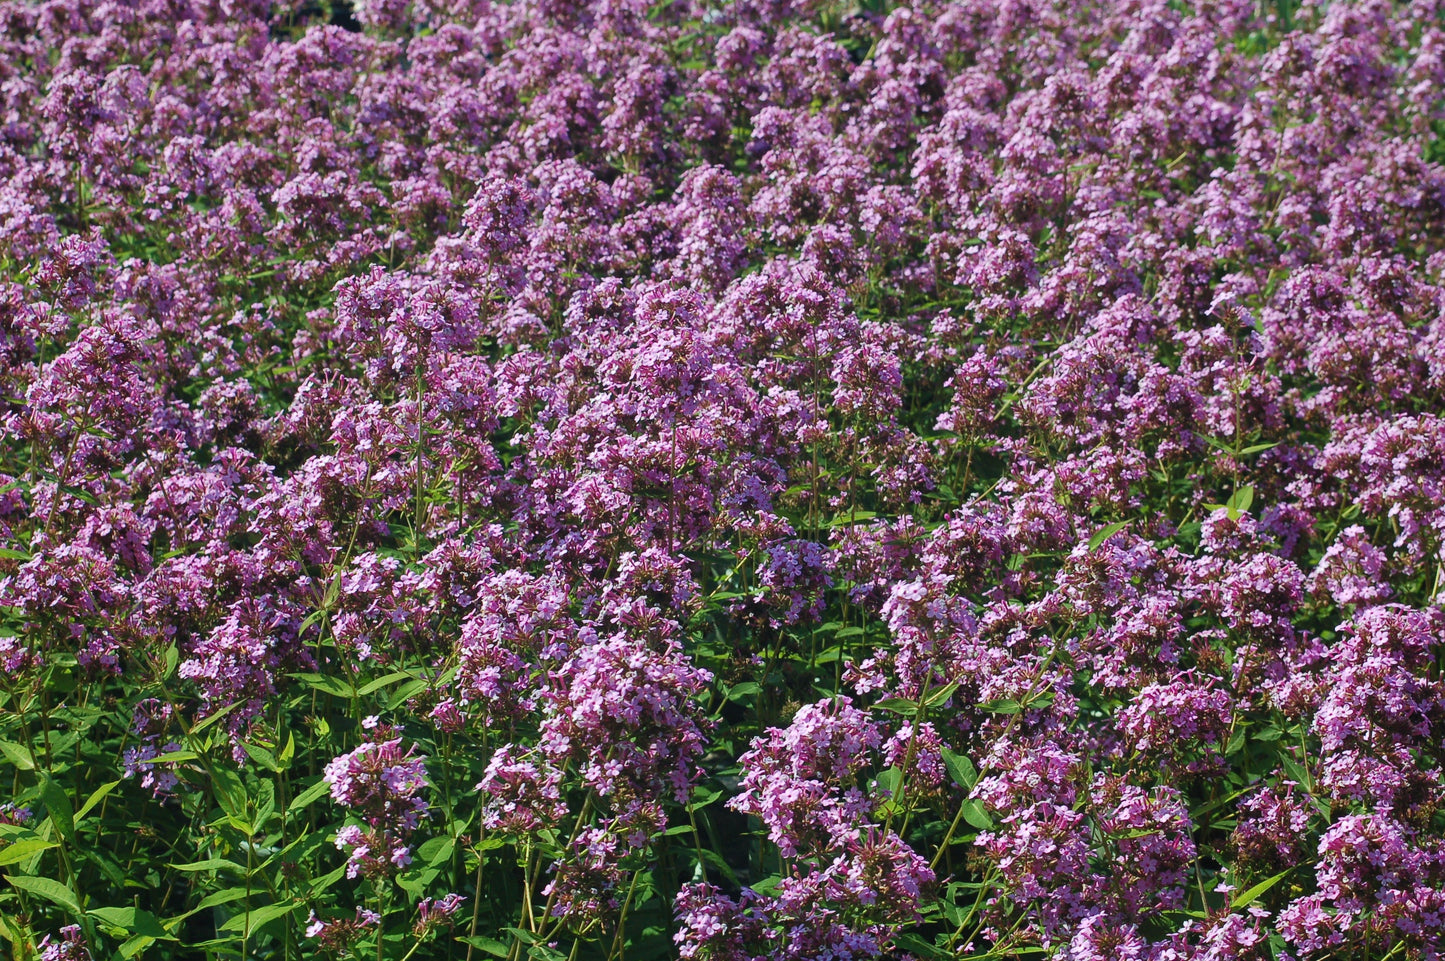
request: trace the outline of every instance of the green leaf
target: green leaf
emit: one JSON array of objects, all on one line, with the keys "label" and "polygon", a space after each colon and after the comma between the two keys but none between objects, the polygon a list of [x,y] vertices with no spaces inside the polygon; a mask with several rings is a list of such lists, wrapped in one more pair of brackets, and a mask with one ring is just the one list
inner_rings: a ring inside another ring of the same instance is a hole
[{"label": "green leaf", "polygon": [[305,808],[328,792],[330,785],[324,778],[319,778],[316,783],[307,788],[289,802],[287,809],[289,815]]},{"label": "green leaf", "polygon": [[175,929],[188,918],[206,909],[245,898],[250,894],[245,887],[231,887],[211,894],[201,900],[196,906],[185,913],[169,919],[164,923],[170,929]]},{"label": "green leaf", "polygon": [[82,918],[83,912],[74,894],[69,887],[51,878],[7,875],[6,880],[14,887],[50,901],[67,910],[78,919]]},{"label": "green leaf", "polygon": [[439,836],[427,840],[418,847],[417,854],[422,863],[432,866],[438,865],[450,859],[454,850],[455,843],[453,838],[445,836]]},{"label": "green leaf", "polygon": [[989,712],[1008,715],[1020,713],[1023,709],[1022,705],[1015,699],[996,699],[979,704],[980,708]]},{"label": "green leaf", "polygon": [[1215,800],[1203,804],[1190,811],[1190,817],[1197,825],[1208,826],[1212,822],[1205,820],[1205,816],[1223,807],[1243,795],[1253,790],[1256,786],[1256,782],[1251,782],[1229,794]]},{"label": "green leaf", "polygon": [[336,696],[350,699],[353,695],[353,688],[341,679],[333,676],[311,673],[296,673],[289,675],[293,678],[301,681],[308,686],[316,690]]},{"label": "green leaf", "polygon": [[1254,499],[1254,488],[1250,485],[1237,490],[1225,504],[1231,520],[1237,520],[1249,511]]},{"label": "green leaf", "polygon": [[730,688],[727,695],[727,700],[731,701],[735,701],[747,696],[759,693],[762,689],[758,683],[751,681],[746,681],[735,685]]},{"label": "green leaf", "polygon": [[39,853],[52,848],[58,847],[58,843],[40,838],[29,838],[12,842],[0,849],[0,865],[7,865],[25,861]]},{"label": "green leaf", "polygon": [[304,637],[309,629],[326,616],[328,612],[323,609],[314,611],[305,618],[301,623],[297,631],[297,637]]},{"label": "green leaf", "polygon": [[888,711],[911,717],[917,714],[919,707],[917,703],[908,699],[895,697],[882,699],[874,704],[874,708]]},{"label": "green leaf", "polygon": [[455,940],[460,943],[469,945],[495,957],[506,959],[510,953],[510,945],[498,940],[481,936],[459,936]]},{"label": "green leaf", "polygon": [[770,896],[776,889],[783,879],[779,874],[772,874],[749,885],[753,891],[764,896]]},{"label": "green leaf", "polygon": [[1127,519],[1122,521],[1111,523],[1098,531],[1090,537],[1088,544],[1088,551],[1092,553],[1112,536],[1132,522]]},{"label": "green leaf", "polygon": [[201,910],[242,899],[249,895],[245,887],[234,887],[210,894],[198,903],[196,910]]},{"label": "green leaf", "polygon": [[119,928],[131,934],[137,934],[158,940],[168,939],[175,940],[165,929],[156,917],[148,912],[132,907],[106,907],[88,910],[88,914],[111,926]]},{"label": "green leaf", "polygon": [[95,790],[83,804],[75,816],[76,822],[80,822],[110,793],[123,782],[119,780],[108,782]]},{"label": "green leaf", "polygon": [[40,797],[45,805],[50,818],[64,839],[73,840],[75,832],[75,822],[73,808],[69,797],[63,787],[46,774],[41,782]]},{"label": "green leaf", "polygon": [[1299,762],[1289,755],[1281,754],[1279,758],[1281,766],[1290,779],[1301,785],[1308,785],[1314,782],[1307,771]]},{"label": "green leaf", "polygon": [[916,935],[905,933],[899,933],[893,939],[894,943],[914,955],[921,958],[947,959],[955,957],[953,953]]},{"label": "green leaf", "polygon": [[29,561],[32,555],[23,551],[7,548],[0,548],[0,558],[25,561]]},{"label": "green leaf", "polygon": [[390,693],[387,703],[389,709],[395,710],[414,696],[426,688],[428,682],[420,679],[415,679],[402,684]]},{"label": "green leaf", "polygon": [[973,799],[966,799],[961,807],[965,821],[978,830],[991,830],[994,826],[993,821],[980,801]]},{"label": "green leaf", "polygon": [[1025,708],[1032,710],[1042,710],[1052,705],[1055,701],[1057,696],[1057,692],[1051,689],[1039,693],[1028,698],[1024,705]]},{"label": "green leaf", "polygon": [[528,957],[537,961],[566,961],[567,954],[540,941],[529,946]]},{"label": "green leaf", "polygon": [[1236,910],[1248,906],[1273,887],[1294,869],[1289,868],[1256,884],[1236,897],[1231,903],[1231,908]]},{"label": "green leaf", "polygon": [[839,514],[824,524],[823,528],[831,528],[870,520],[876,517],[876,512],[859,510],[846,514]]},{"label": "green leaf", "polygon": [[154,943],[156,939],[147,935],[135,935],[124,942],[118,950],[120,957],[126,961]]},{"label": "green leaf", "polygon": [[331,580],[329,581],[323,596],[323,608],[333,608],[339,598],[339,596],[343,571],[337,570]]},{"label": "green leaf", "polygon": [[[88,491],[80,488],[64,484],[61,488],[64,492],[73,496],[85,503],[92,506],[96,506],[99,502],[97,498]],[[96,432],[92,426],[91,432]]]},{"label": "green leaf", "polygon": [[[410,672],[398,671],[369,682],[359,689],[358,695],[363,696],[367,695],[402,680],[414,679]],[[350,693],[348,689],[346,696]]]},{"label": "green leaf", "polygon": [[249,930],[253,933],[263,925],[292,913],[303,905],[299,902],[285,904],[273,904],[265,905],[237,915],[229,919],[217,929],[218,933],[233,931],[239,932]]},{"label": "green leaf", "polygon": [[246,754],[268,771],[278,774],[281,769],[274,754],[266,748],[243,741],[240,745]]},{"label": "green leaf", "polygon": [[210,714],[195,725],[189,732],[192,736],[197,735],[223,719],[236,710],[247,701],[238,700]]},{"label": "green leaf", "polygon": [[13,742],[0,740],[0,752],[17,768],[24,771],[34,770],[34,761],[29,749],[19,744]]},{"label": "green leaf", "polygon": [[310,887],[310,893],[313,897],[329,889],[332,885],[341,880],[344,876],[346,868],[342,865],[325,875],[314,880]]},{"label": "green leaf", "polygon": [[924,704],[925,707],[934,707],[943,704],[949,700],[957,690],[959,686],[959,682],[951,682],[929,693],[925,699]]},{"label": "green leaf", "polygon": [[720,854],[710,848],[704,847],[687,853],[700,854],[707,868],[718,871],[730,884],[736,886],[739,882],[734,870]]},{"label": "green leaf", "polygon": [[247,873],[246,867],[233,861],[215,858],[181,864],[168,864],[167,867],[179,871],[191,873],[207,871],[224,870],[232,870],[243,875]]},{"label": "green leaf", "polygon": [[945,747],[941,752],[945,767],[955,783],[968,790],[974,787],[978,779],[978,773],[974,765],[968,757],[957,753]]},{"label": "green leaf", "polygon": [[431,868],[420,871],[411,871],[400,875],[395,878],[395,884],[410,895],[412,899],[419,900],[435,878],[439,872]]},{"label": "green leaf", "polygon": [[212,782],[217,801],[222,810],[231,817],[245,821],[246,807],[246,791],[238,773],[223,765],[216,765],[211,768]]},{"label": "green leaf", "polygon": [[276,808],[275,789],[275,782],[270,780],[262,780],[259,786],[259,795],[255,808],[255,812],[250,824],[253,833],[261,834],[267,822],[275,813]]}]

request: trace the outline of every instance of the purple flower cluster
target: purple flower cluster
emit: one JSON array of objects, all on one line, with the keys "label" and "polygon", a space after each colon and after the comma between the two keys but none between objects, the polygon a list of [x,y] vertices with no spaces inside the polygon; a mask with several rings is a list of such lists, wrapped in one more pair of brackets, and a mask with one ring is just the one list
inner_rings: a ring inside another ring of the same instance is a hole
[{"label": "purple flower cluster", "polygon": [[[162,892],[118,918],[165,917],[167,938],[194,934],[172,897],[240,936],[240,954],[289,955],[304,903],[323,949],[395,948],[403,894],[418,952],[469,905],[468,945],[539,958],[677,954],[700,961],[920,957],[1435,961],[1445,937],[1445,1],[911,0],[588,0],[361,0],[321,5],[280,0],[0,0],[0,733],[3,840],[30,852],[14,871],[103,893],[121,878],[113,859],[73,852],[96,820],[175,824],[210,875],[139,835],[124,887]],[[248,865],[245,908],[212,896],[213,860]],[[105,926],[44,942],[44,958],[89,956]],[[21,883],[0,885],[0,918],[44,912]],[[327,789],[345,822],[302,810]]]},{"label": "purple flower cluster", "polygon": [[71,924],[61,928],[59,940],[53,940],[48,934],[39,945],[39,958],[43,961],[92,961],[93,956],[90,951],[84,934],[78,925]]},{"label": "purple flower cluster", "polygon": [[380,876],[412,863],[408,839],[428,812],[428,801],[418,795],[427,785],[424,757],[415,756],[410,749],[402,751],[400,737],[389,737],[392,731],[369,718],[375,739],[366,741],[353,751],[330,761],[324,772],[333,800],[363,820],[365,827],[349,824],[341,828],[334,841],[338,849],[349,850],[347,876]]},{"label": "purple flower cluster", "polygon": [[315,939],[317,944],[325,950],[339,953],[350,949],[354,943],[379,926],[382,918],[376,911],[357,907],[354,918],[342,918],[325,921],[318,919],[314,913],[310,917],[305,933],[307,938]]}]

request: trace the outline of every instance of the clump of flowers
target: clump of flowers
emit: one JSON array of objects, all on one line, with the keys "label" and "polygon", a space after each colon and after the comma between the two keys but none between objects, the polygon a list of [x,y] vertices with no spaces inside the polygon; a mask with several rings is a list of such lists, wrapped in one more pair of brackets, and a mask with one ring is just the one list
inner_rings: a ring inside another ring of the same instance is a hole
[{"label": "clump of flowers", "polygon": [[61,928],[57,940],[48,935],[41,941],[39,956],[43,961],[92,961],[92,955],[81,927],[73,924]]},{"label": "clump of flowers", "polygon": [[340,954],[347,951],[358,941],[377,928],[381,922],[381,916],[375,911],[358,907],[353,918],[342,918],[325,921],[318,918],[313,912],[310,916],[305,932],[307,938],[315,939],[321,949]]},{"label": "clump of flowers", "polygon": [[425,898],[417,905],[417,918],[413,926],[413,933],[419,940],[444,927],[449,927],[454,924],[454,917],[460,909],[466,898],[462,895],[452,892],[439,899]]},{"label": "clump of flowers", "polygon": [[22,826],[33,820],[34,814],[30,808],[18,806],[10,802],[0,802],[0,824],[12,826]]},{"label": "clump of flowers", "polygon": [[420,961],[480,952],[521,961],[677,955],[707,961],[870,958],[1436,961],[1445,872],[1445,3],[1440,0],[676,0],[0,0],[0,786],[0,935],[19,955],[290,957],[307,950]]},{"label": "clump of flowers", "polygon": [[405,867],[413,860],[408,840],[430,808],[420,793],[427,787],[425,757],[414,755],[412,747],[402,751],[402,738],[394,735],[394,729],[373,717],[365,720],[372,737],[353,751],[330,761],[324,773],[333,799],[363,821],[364,826],[346,825],[338,831],[335,842],[338,849],[348,851],[347,876],[378,877]]}]

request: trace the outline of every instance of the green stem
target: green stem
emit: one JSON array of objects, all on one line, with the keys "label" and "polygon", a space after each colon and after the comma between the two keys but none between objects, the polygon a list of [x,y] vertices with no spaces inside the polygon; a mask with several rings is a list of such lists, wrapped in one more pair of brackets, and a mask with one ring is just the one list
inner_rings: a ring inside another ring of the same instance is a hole
[{"label": "green stem", "polygon": [[628,913],[642,869],[637,869],[633,873],[629,887],[622,906],[615,935],[606,960],[611,961],[614,957],[618,957],[623,943],[623,936]]}]

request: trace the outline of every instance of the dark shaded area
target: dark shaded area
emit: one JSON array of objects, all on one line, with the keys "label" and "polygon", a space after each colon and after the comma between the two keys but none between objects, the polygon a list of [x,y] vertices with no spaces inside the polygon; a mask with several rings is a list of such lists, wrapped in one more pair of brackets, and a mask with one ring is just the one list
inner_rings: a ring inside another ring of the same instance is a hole
[{"label": "dark shaded area", "polygon": [[332,0],[326,5],[328,9],[328,23],[352,32],[361,32],[361,26],[355,17],[355,12],[351,0]]},{"label": "dark shaded area", "polygon": [[324,22],[344,29],[351,32],[361,32],[361,26],[355,17],[355,10],[351,0],[309,0],[295,10],[295,19],[300,22]]}]

